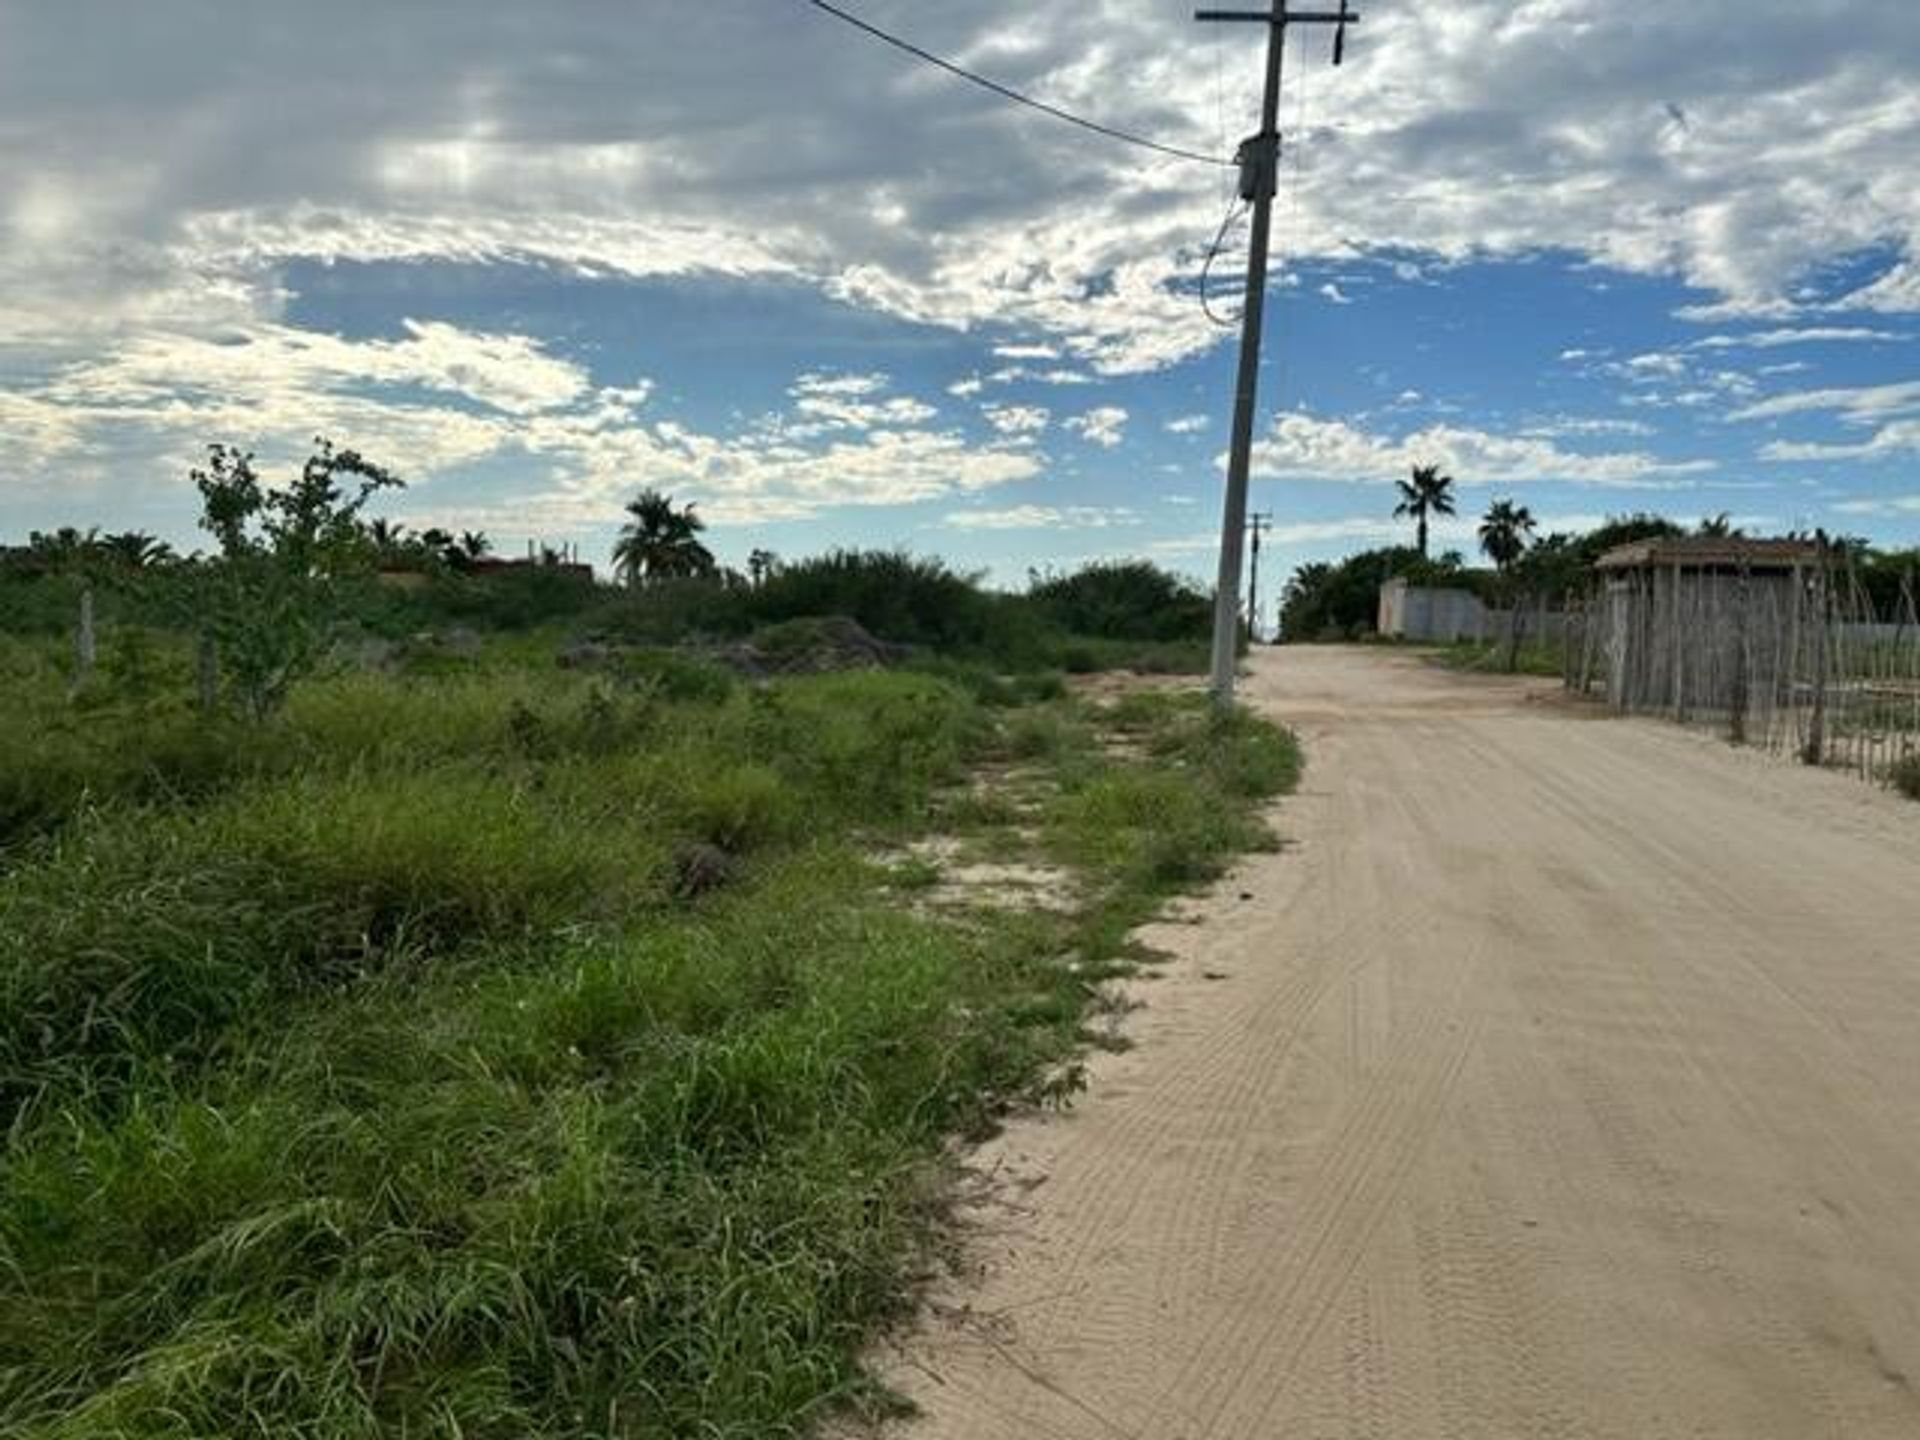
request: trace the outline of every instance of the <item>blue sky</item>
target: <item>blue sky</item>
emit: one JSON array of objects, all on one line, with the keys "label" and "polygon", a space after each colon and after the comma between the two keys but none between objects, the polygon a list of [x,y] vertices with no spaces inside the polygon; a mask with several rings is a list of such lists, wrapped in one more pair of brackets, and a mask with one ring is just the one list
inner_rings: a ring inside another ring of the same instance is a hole
[{"label": "blue sky", "polygon": [[[388,508],[413,523],[485,528],[503,548],[570,542],[603,561],[624,499],[647,484],[699,503],[722,555],[900,543],[1017,584],[1027,570],[1140,554],[1204,576],[1212,569],[1235,336],[1200,313],[1194,282],[1226,201],[1222,173],[1109,145],[926,70],[789,0],[565,0],[543,7],[209,0],[190,8],[0,1],[0,541],[60,522],[143,528],[195,544],[188,464],[214,439],[287,463],[319,432],[394,464],[412,483]],[[1441,463],[1462,485],[1462,517],[1440,541],[1470,547],[1471,514],[1513,495],[1552,529],[1634,509],[1920,542],[1920,31],[1902,0],[1632,11],[1596,0],[1465,1],[1443,8],[1380,0],[1337,72],[1305,36],[1288,71],[1286,160],[1253,503],[1275,515],[1275,570],[1394,538],[1392,482],[1412,463]],[[1214,154],[1252,127],[1258,44],[1190,24],[1187,6],[1145,0],[1061,7],[867,0],[862,13],[1053,101]],[[1215,267],[1216,309],[1233,308],[1238,250]]]}]

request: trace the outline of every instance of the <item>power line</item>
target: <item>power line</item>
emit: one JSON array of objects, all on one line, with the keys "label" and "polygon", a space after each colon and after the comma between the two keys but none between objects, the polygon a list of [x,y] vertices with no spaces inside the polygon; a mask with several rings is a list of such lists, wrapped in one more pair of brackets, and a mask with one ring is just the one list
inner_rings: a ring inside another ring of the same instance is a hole
[{"label": "power line", "polygon": [[826,0],[804,0],[816,9],[922,61],[1019,104],[1096,134],[1173,157],[1204,164],[1232,168],[1234,163],[1226,159],[1176,147],[1098,123],[1031,97],[943,58],[872,24]]},{"label": "power line", "polygon": [[1238,323],[1236,319],[1223,318],[1214,312],[1210,304],[1209,283],[1213,265],[1223,251],[1229,229],[1245,204],[1236,193],[1229,206],[1203,264],[1199,285],[1199,297],[1203,311],[1211,322],[1223,328],[1229,328]]}]

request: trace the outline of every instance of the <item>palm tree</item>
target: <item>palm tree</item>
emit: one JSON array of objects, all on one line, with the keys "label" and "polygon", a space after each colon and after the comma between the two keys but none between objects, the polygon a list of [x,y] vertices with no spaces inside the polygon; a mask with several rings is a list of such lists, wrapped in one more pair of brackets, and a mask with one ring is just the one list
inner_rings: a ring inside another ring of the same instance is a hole
[{"label": "palm tree", "polygon": [[138,570],[161,564],[172,558],[173,553],[169,545],[146,532],[130,531],[103,536],[97,542],[98,551],[127,570]]},{"label": "palm tree", "polygon": [[756,589],[760,587],[778,571],[780,563],[777,555],[766,549],[756,548],[750,552],[747,563],[748,573],[751,585]]},{"label": "palm tree", "polygon": [[481,560],[493,550],[492,542],[484,532],[474,531],[463,531],[458,539],[457,548],[467,562]]},{"label": "palm tree", "polygon": [[1441,474],[1438,466],[1413,466],[1410,479],[1396,482],[1400,500],[1394,511],[1395,518],[1414,517],[1417,525],[1417,545],[1423,561],[1428,555],[1429,516],[1454,516],[1455,508],[1452,494],[1453,478]]},{"label": "palm tree", "polygon": [[626,584],[635,586],[664,578],[704,576],[715,570],[715,558],[697,537],[705,529],[692,504],[676,508],[671,496],[647,488],[625,507],[630,520],[622,528],[611,558]]},{"label": "palm tree", "polygon": [[1716,515],[1702,519],[1695,532],[1699,537],[1736,539],[1744,537],[1744,532],[1732,524],[1730,515],[1726,512],[1721,512]]},{"label": "palm tree", "polygon": [[406,544],[405,528],[403,524],[382,517],[373,519],[367,526],[366,533],[367,539],[378,553],[382,560],[393,559]]},{"label": "palm tree", "polygon": [[1527,550],[1536,523],[1527,507],[1514,505],[1511,500],[1501,500],[1491,505],[1478,530],[1482,551],[1491,559],[1504,577]]},{"label": "palm tree", "polygon": [[1513,578],[1514,568],[1527,553],[1530,538],[1537,525],[1529,510],[1508,500],[1500,500],[1490,507],[1479,528],[1481,547],[1499,570],[1509,612],[1506,668],[1510,672],[1516,669],[1520,639],[1520,602],[1514,593]]},{"label": "palm tree", "polygon": [[74,569],[98,552],[101,544],[100,533],[96,526],[83,532],[69,525],[50,532],[31,532],[28,549],[36,561],[47,568]]}]

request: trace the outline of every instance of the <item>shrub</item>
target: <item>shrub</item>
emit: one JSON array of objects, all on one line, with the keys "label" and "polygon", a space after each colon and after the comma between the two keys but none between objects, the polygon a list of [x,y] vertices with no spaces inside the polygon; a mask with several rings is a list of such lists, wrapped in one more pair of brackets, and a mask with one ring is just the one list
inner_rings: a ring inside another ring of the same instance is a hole
[{"label": "shrub", "polygon": [[697,838],[733,853],[743,853],[790,840],[802,832],[806,819],[801,799],[791,784],[769,766],[745,762],[686,777],[679,801],[683,826]]},{"label": "shrub", "polygon": [[995,599],[980,589],[976,579],[953,571],[940,559],[912,556],[900,551],[838,551],[782,567],[745,601],[756,621],[766,624],[812,617],[845,616],[858,621],[871,635],[898,643],[962,650],[987,646],[994,640]]},{"label": "shrub", "polygon": [[1891,778],[1896,789],[1911,799],[1920,800],[1920,751],[1906,756],[1892,767]]},{"label": "shrub", "polygon": [[1205,640],[1211,632],[1213,606],[1211,597],[1189,582],[1146,561],[1113,561],[1092,564],[1070,574],[1038,580],[1029,590],[1029,597],[1050,623],[1074,635],[1127,640]]},{"label": "shrub", "polygon": [[622,678],[647,684],[662,698],[670,701],[715,704],[722,702],[734,691],[737,681],[732,672],[713,662],[666,649],[643,649],[620,653],[616,671]]}]

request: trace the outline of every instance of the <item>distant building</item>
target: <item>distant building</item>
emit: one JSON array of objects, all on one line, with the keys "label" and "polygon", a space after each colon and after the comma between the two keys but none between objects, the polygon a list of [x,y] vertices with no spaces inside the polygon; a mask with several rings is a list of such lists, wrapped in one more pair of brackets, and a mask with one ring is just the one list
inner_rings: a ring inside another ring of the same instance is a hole
[{"label": "distant building", "polygon": [[1605,552],[1595,564],[1602,586],[1598,599],[1599,656],[1611,705],[1625,711],[1669,711],[1681,717],[1694,710],[1726,710],[1736,696],[1763,695],[1786,683],[1807,611],[1808,581],[1828,562],[1819,544],[1803,541],[1696,536],[1640,540]]},{"label": "distant building", "polygon": [[1493,615],[1473,592],[1464,589],[1414,586],[1402,577],[1387,581],[1380,589],[1376,631],[1384,637],[1448,644],[1461,640],[1483,640],[1495,634]]}]

